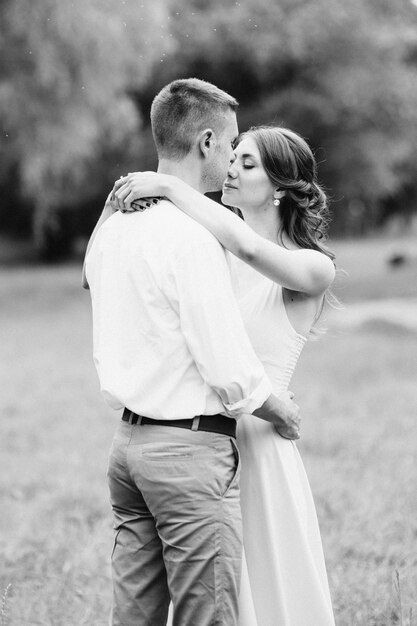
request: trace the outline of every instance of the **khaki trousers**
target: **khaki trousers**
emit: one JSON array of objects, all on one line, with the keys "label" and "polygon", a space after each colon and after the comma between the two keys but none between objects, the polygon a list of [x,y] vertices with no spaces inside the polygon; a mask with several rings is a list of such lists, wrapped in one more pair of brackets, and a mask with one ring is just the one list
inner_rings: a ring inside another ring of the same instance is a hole
[{"label": "khaki trousers", "polygon": [[239,490],[239,458],[235,440],[225,435],[189,430],[167,426],[130,424],[122,421],[115,435],[110,454],[108,476],[111,502],[115,519],[115,538],[112,556],[113,602],[111,626],[165,626],[170,599],[174,609],[173,626],[236,626],[238,617],[238,595],[240,583],[242,536]]}]

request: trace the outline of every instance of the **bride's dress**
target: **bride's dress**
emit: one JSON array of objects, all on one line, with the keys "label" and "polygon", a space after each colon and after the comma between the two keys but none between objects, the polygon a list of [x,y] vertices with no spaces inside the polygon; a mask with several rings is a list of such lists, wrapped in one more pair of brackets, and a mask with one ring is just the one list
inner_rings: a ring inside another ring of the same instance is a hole
[{"label": "bride's dress", "polygon": [[[334,626],[334,621],[319,528],[314,503],[305,470],[295,442],[282,438],[269,423],[250,415],[245,415],[238,421],[237,440],[241,458],[241,501],[244,543],[240,597],[239,626]],[[283,299],[282,288],[232,255],[228,254],[234,289],[246,328],[254,349],[264,366],[276,394],[287,389],[306,338],[295,331],[287,316]]]},{"label": "bride's dress", "polygon": [[[241,456],[241,502],[243,522],[244,553],[240,599],[240,615],[239,626],[334,626],[334,621],[320,535],[314,503],[305,470],[295,442],[282,438],[269,423],[246,414],[238,421],[237,440]],[[263,364],[276,394],[287,389],[306,338],[295,331],[287,316],[281,287],[229,254],[234,288],[246,329],[256,352]]]}]

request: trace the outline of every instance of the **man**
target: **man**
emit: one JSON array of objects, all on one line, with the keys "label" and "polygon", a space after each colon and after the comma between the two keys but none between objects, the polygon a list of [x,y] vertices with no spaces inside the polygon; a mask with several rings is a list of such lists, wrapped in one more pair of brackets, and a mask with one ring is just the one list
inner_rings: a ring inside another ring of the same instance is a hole
[{"label": "man", "polygon": [[[288,437],[298,438],[298,407],[271,394],[271,385],[248,340],[232,290],[223,248],[212,235],[165,200],[150,211],[125,215],[118,211],[102,226],[106,213],[100,221],[86,258],[85,270],[93,304],[94,355],[103,393],[112,407],[125,409],[113,442],[108,474],[116,533],[112,562],[113,588],[112,626],[165,626],[170,598],[174,608],[174,624],[183,626],[236,625],[242,540],[239,500],[239,464],[235,439],[236,419],[242,411],[272,422]],[[237,135],[236,100],[213,85],[193,78],[171,82],[155,97],[151,112],[152,128],[159,159],[158,171],[177,175],[202,192],[220,190],[232,155],[232,144]]]}]

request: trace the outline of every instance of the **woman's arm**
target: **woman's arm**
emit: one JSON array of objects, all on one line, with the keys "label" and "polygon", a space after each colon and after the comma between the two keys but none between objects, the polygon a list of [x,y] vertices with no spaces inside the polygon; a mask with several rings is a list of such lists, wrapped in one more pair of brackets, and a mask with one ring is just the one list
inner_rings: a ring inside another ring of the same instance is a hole
[{"label": "woman's arm", "polygon": [[96,235],[97,231],[101,226],[117,209],[113,208],[110,201],[113,193],[113,190],[107,198],[102,212],[98,221],[92,233],[88,242],[86,251],[84,259],[82,275],[82,285],[84,289],[89,289],[88,282],[86,276],[86,264],[85,260],[91,247]]},{"label": "woman's arm", "polygon": [[119,207],[125,209],[137,198],[155,195],[166,196],[184,212],[210,231],[225,248],[264,275],[288,289],[305,293],[314,296],[322,294],[333,281],[335,273],[333,262],[323,253],[313,250],[288,250],[260,236],[233,212],[226,210],[216,202],[208,198],[177,177],[151,172],[131,174],[117,182],[115,194]]}]

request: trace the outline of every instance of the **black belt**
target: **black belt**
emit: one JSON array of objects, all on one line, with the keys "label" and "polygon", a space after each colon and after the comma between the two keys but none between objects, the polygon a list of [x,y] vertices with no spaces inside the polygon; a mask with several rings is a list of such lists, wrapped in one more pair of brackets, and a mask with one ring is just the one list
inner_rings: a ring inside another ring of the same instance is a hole
[{"label": "black belt", "polygon": [[196,416],[196,418],[167,420],[154,419],[139,415],[125,408],[123,413],[122,420],[134,424],[138,423],[142,424],[169,426],[222,434],[236,438],[236,420],[220,414]]}]

